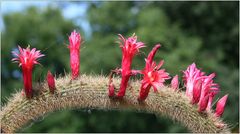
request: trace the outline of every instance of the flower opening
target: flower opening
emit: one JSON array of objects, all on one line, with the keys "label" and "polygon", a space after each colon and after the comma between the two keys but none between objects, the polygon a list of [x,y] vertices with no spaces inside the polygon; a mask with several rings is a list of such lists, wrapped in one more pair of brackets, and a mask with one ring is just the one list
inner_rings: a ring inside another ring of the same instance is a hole
[{"label": "flower opening", "polygon": [[37,60],[44,55],[40,53],[40,50],[36,50],[36,48],[30,49],[30,47],[25,48],[27,49],[22,49],[19,45],[18,47],[19,51],[19,54],[14,51],[12,51],[13,54],[18,57],[12,59],[12,61],[17,62],[20,64],[18,65],[22,67],[23,75],[23,77],[25,93],[27,98],[32,98],[33,93],[32,92],[32,72],[34,64],[39,64]]},{"label": "flower opening", "polygon": [[149,54],[147,58],[146,60],[145,58],[146,63],[145,67],[142,71],[143,76],[143,80],[141,82],[141,86],[140,93],[138,99],[140,101],[144,101],[147,97],[149,93],[151,87],[153,87],[154,91],[157,92],[158,88],[164,86],[164,83],[166,79],[170,79],[169,75],[166,71],[165,73],[165,69],[160,69],[164,62],[162,59],[157,66],[155,62],[153,62],[153,58],[156,52],[160,47],[159,43],[158,45],[155,46]]}]

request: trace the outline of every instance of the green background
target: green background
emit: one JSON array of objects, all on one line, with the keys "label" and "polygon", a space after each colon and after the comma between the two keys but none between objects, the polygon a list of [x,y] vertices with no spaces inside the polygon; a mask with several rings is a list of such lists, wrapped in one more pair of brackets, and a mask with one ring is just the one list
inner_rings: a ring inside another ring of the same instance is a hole
[{"label": "green background", "polygon": [[[225,94],[229,94],[229,98],[222,119],[231,125],[231,132],[238,132],[239,127],[239,62],[238,58],[239,52],[239,6],[238,2],[83,2],[89,6],[85,15],[91,26],[91,32],[90,37],[81,27],[74,23],[74,19],[67,19],[63,17],[61,8],[53,6],[49,6],[41,10],[36,7],[30,7],[20,12],[9,13],[4,15],[3,18],[5,28],[2,32],[1,39],[1,105],[6,104],[8,97],[17,90],[18,91],[23,87],[20,68],[11,62],[12,56],[11,51],[16,49],[17,45],[25,47],[29,44],[33,47],[41,50],[46,56],[40,59],[41,66],[36,66],[33,75],[33,79],[35,83],[43,81],[46,76],[47,70],[50,70],[58,76],[64,75],[64,72],[70,72],[69,61],[69,51],[66,46],[68,43],[68,35],[75,29],[80,32],[84,40],[81,49],[81,73],[90,74],[100,74],[107,75],[110,70],[120,66],[121,60],[121,51],[117,43],[118,39],[117,34],[121,34],[127,37],[134,33],[138,36],[138,40],[144,42],[147,47],[142,49],[140,54],[134,58],[133,65],[133,69],[142,69],[144,66],[144,58],[156,43],[161,43],[162,46],[155,57],[156,61],[164,58],[165,62],[163,66],[171,76],[178,74],[181,78],[182,72],[189,65],[194,62],[208,74],[216,72],[215,82],[220,84],[221,91],[215,98],[215,100]],[[52,113],[45,117],[40,118],[34,123],[22,130],[21,132],[187,132],[187,130],[175,121],[172,121],[165,117],[157,117],[153,114],[137,113],[129,111],[105,111],[80,109],[78,110],[65,110]],[[75,4],[81,4],[81,2],[72,2]],[[68,2],[63,3],[67,6]]]}]

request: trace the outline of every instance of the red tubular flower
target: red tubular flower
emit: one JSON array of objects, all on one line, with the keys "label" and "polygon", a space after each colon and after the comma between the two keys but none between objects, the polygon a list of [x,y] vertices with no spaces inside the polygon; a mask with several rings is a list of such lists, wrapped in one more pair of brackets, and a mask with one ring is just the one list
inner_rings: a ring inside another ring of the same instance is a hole
[{"label": "red tubular flower", "polygon": [[209,95],[205,96],[199,103],[198,108],[198,112],[202,112],[205,111],[206,108],[208,103]]},{"label": "red tubular flower", "polygon": [[186,87],[186,95],[192,100],[192,104],[198,103],[199,107],[201,107],[201,111],[202,109],[204,103],[205,105],[206,95],[208,99],[206,100],[208,100],[206,108],[203,110],[207,109],[209,111],[211,108],[212,102],[215,95],[219,92],[219,88],[218,84],[214,83],[213,82],[213,78],[215,77],[215,73],[210,74],[209,76],[205,76],[204,73],[205,72],[202,72],[198,69],[197,69],[195,64],[194,63],[188,67],[186,71],[184,71],[184,77],[183,75],[185,85]]},{"label": "red tubular flower", "polygon": [[149,93],[150,88],[153,87],[154,91],[156,92],[158,88],[164,86],[164,84],[165,80],[170,78],[167,72],[166,73],[164,69],[159,70],[160,68],[163,64],[163,60],[161,60],[157,66],[155,62],[153,62],[153,58],[158,48],[159,50],[160,46],[159,44],[155,46],[149,54],[147,58],[146,60],[145,58],[146,64],[146,65],[144,69],[142,71],[143,76],[143,80],[140,82],[142,83],[139,96],[138,99],[140,101],[144,101],[147,97]]},{"label": "red tubular flower", "polygon": [[193,93],[192,104],[195,104],[199,102],[200,97],[201,93],[201,88],[202,90],[201,86],[202,88],[202,81],[200,80],[199,79],[196,83],[196,84],[193,89]]},{"label": "red tubular flower", "polygon": [[48,71],[47,76],[47,81],[50,92],[53,94],[56,89],[55,85],[55,81],[54,76],[50,73],[52,72]]},{"label": "red tubular flower", "polygon": [[126,39],[121,35],[119,33],[119,38],[122,42],[120,43],[120,47],[122,50],[122,65],[121,72],[122,78],[120,86],[120,89],[117,95],[118,98],[122,98],[125,94],[125,93],[129,79],[132,74],[131,66],[133,58],[139,51],[140,48],[144,47],[144,43],[140,42],[137,42],[137,36],[133,35],[133,36]]},{"label": "red tubular flower", "polygon": [[207,105],[207,110],[210,110],[211,108],[212,102],[215,95],[219,92],[219,88],[218,84],[214,83],[213,82],[213,78],[215,77],[215,73],[213,73],[208,76],[203,76],[202,83],[202,90],[201,92],[200,101],[207,95],[209,95],[208,106]]},{"label": "red tubular flower", "polygon": [[69,43],[70,43],[68,47],[70,50],[70,63],[72,75],[72,80],[76,79],[79,75],[80,61],[80,51],[79,51],[81,43],[81,35],[74,30],[69,37]]},{"label": "red tubular flower", "polygon": [[19,46],[18,46],[20,54],[19,52],[19,54],[13,51],[12,53],[16,56],[18,57],[11,60],[19,63],[19,66],[22,66],[23,76],[24,85],[25,93],[27,98],[31,98],[33,94],[32,91],[32,72],[34,64],[39,64],[37,60],[39,58],[43,56],[45,56],[44,55],[40,53],[40,50],[36,50],[36,48],[33,48],[31,51],[29,46],[25,49],[23,49]]},{"label": "red tubular flower", "polygon": [[174,88],[172,89],[177,90],[179,86],[178,75],[175,75],[172,80],[171,83],[171,88]]},{"label": "red tubular flower", "polygon": [[202,72],[198,69],[196,67],[195,63],[194,63],[192,64],[188,67],[186,71],[183,71],[184,75],[183,77],[185,88],[186,86],[186,94],[192,101],[193,95],[193,89],[196,88],[194,89],[199,88],[194,86],[197,86],[196,82],[197,83],[200,79],[201,81],[203,74],[204,76],[204,72]]},{"label": "red tubular flower", "polygon": [[221,117],[224,111],[226,102],[228,97],[228,94],[224,96],[217,102],[215,114],[217,117]]}]

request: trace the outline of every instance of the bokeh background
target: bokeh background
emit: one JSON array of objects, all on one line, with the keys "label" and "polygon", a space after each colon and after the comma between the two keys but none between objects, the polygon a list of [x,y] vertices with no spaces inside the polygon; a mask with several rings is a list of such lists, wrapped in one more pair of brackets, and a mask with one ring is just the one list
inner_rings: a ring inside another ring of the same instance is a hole
[{"label": "bokeh background", "polygon": [[[12,56],[11,51],[16,50],[18,44],[23,47],[31,46],[41,50],[46,56],[40,60],[42,66],[36,66],[33,75],[35,83],[43,81],[46,76],[47,70],[51,70],[59,77],[70,71],[69,62],[69,51],[66,46],[68,43],[68,37],[74,29],[80,32],[84,40],[81,50],[81,73],[90,74],[98,74],[107,75],[110,70],[120,66],[121,60],[121,52],[117,43],[117,34],[121,34],[128,37],[134,33],[138,36],[139,41],[145,42],[147,47],[142,50],[141,54],[134,58],[133,68],[140,69],[144,67],[144,58],[155,44],[161,43],[162,47],[155,57],[156,60],[165,59],[164,67],[172,76],[176,74],[182,76],[182,70],[185,70],[187,66],[194,62],[208,74],[215,72],[217,75],[215,81],[221,86],[221,92],[216,96],[216,100],[225,94],[229,94],[229,98],[222,119],[230,124],[232,132],[238,132],[239,128],[239,46],[239,2],[233,2],[122,2],[55,2],[39,1],[35,2],[27,1],[1,1],[1,60],[1,105],[6,104],[8,98],[13,93],[20,90],[23,86],[22,81],[21,71],[17,64],[13,64],[11,61]],[[35,121],[35,123],[28,126],[19,132],[188,132],[182,125],[163,116],[158,117],[152,114],[138,113],[127,111],[105,111],[82,109],[76,110],[64,110],[52,113]]]}]

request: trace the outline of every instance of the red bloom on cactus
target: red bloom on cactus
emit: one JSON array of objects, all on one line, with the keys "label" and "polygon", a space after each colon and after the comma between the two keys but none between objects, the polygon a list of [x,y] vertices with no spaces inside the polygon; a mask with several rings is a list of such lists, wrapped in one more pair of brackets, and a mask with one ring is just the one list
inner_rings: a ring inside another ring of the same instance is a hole
[{"label": "red bloom on cactus", "polygon": [[48,71],[47,76],[47,81],[49,89],[51,93],[55,93],[54,92],[56,89],[55,85],[55,81],[54,77],[50,71]]},{"label": "red bloom on cactus", "polygon": [[69,43],[70,43],[68,47],[70,50],[70,63],[72,75],[71,74],[72,80],[77,78],[79,75],[80,59],[80,53],[79,49],[80,51],[81,39],[81,35],[74,30],[69,37]]},{"label": "red bloom on cactus", "polygon": [[36,48],[34,48],[30,50],[30,47],[28,47],[25,49],[23,49],[19,46],[18,46],[20,54],[19,52],[19,54],[14,51],[12,51],[13,54],[18,57],[12,59],[12,61],[18,62],[20,67],[21,66],[22,66],[23,76],[24,85],[25,93],[27,97],[27,98],[31,98],[33,93],[32,92],[32,72],[34,64],[39,64],[37,60],[44,55],[40,53],[40,50],[36,50]]},{"label": "red bloom on cactus", "polygon": [[188,67],[186,71],[183,71],[184,75],[183,77],[185,88],[186,86],[186,94],[192,101],[193,93],[193,89],[195,88],[199,88],[194,86],[197,86],[196,82],[197,83],[200,79],[201,81],[203,74],[204,76],[204,72],[202,72],[198,69],[196,68],[196,64],[194,63],[189,66]]},{"label": "red bloom on cactus", "polygon": [[194,104],[198,103],[200,98],[202,87],[202,82],[203,81],[199,80],[195,83],[193,90],[192,104]]},{"label": "red bloom on cactus", "polygon": [[178,75],[175,75],[172,80],[171,83],[171,88],[175,89],[176,90],[177,90],[179,86]]},{"label": "red bloom on cactus", "polygon": [[205,111],[206,108],[208,103],[209,97],[209,95],[206,95],[200,102],[199,100],[198,111],[201,112]]},{"label": "red bloom on cactus", "polygon": [[215,114],[217,117],[221,117],[224,111],[226,102],[228,97],[228,95],[223,96],[218,102],[217,102]]},{"label": "red bloom on cactus", "polygon": [[158,88],[164,86],[163,82],[164,83],[166,79],[170,79],[170,78],[167,72],[165,72],[165,69],[163,69],[159,70],[163,64],[164,62],[162,59],[157,66],[155,62],[153,62],[153,58],[158,48],[159,50],[160,46],[159,44],[155,46],[149,54],[147,58],[146,60],[145,58],[146,64],[146,65],[144,69],[142,71],[143,76],[143,80],[141,82],[142,85],[141,86],[140,93],[138,99],[140,101],[142,101],[146,99],[149,93],[150,88],[153,87],[154,91],[156,92]]},{"label": "red bloom on cactus", "polygon": [[211,109],[212,102],[215,95],[219,92],[219,88],[218,84],[214,83],[213,82],[213,78],[215,77],[215,73],[210,74],[209,76],[205,76],[203,71],[202,73],[198,68],[197,70],[195,63],[194,63],[188,67],[186,71],[184,71],[184,76],[183,76],[185,87],[186,85],[186,95],[192,100],[192,104],[198,103],[199,107],[201,107],[201,111],[202,109],[204,103],[205,105],[206,96],[209,96],[207,97],[208,99],[207,106],[204,110],[206,109],[209,110]]},{"label": "red bloom on cactus", "polygon": [[209,95],[208,106],[207,105],[207,110],[210,110],[211,108],[212,102],[215,95],[219,92],[219,88],[218,84],[214,83],[213,82],[213,78],[215,77],[215,73],[213,73],[208,76],[203,76],[202,79],[202,89],[200,98],[200,102],[206,95]]},{"label": "red bloom on cactus", "polygon": [[117,95],[118,98],[122,98],[125,94],[125,93],[129,79],[132,74],[131,66],[133,58],[139,51],[140,48],[144,47],[144,43],[140,42],[137,42],[137,36],[134,35],[126,39],[121,35],[119,33],[119,39],[121,40],[120,45],[121,50],[122,48],[122,65],[121,72],[122,78],[120,86],[120,89]]}]

